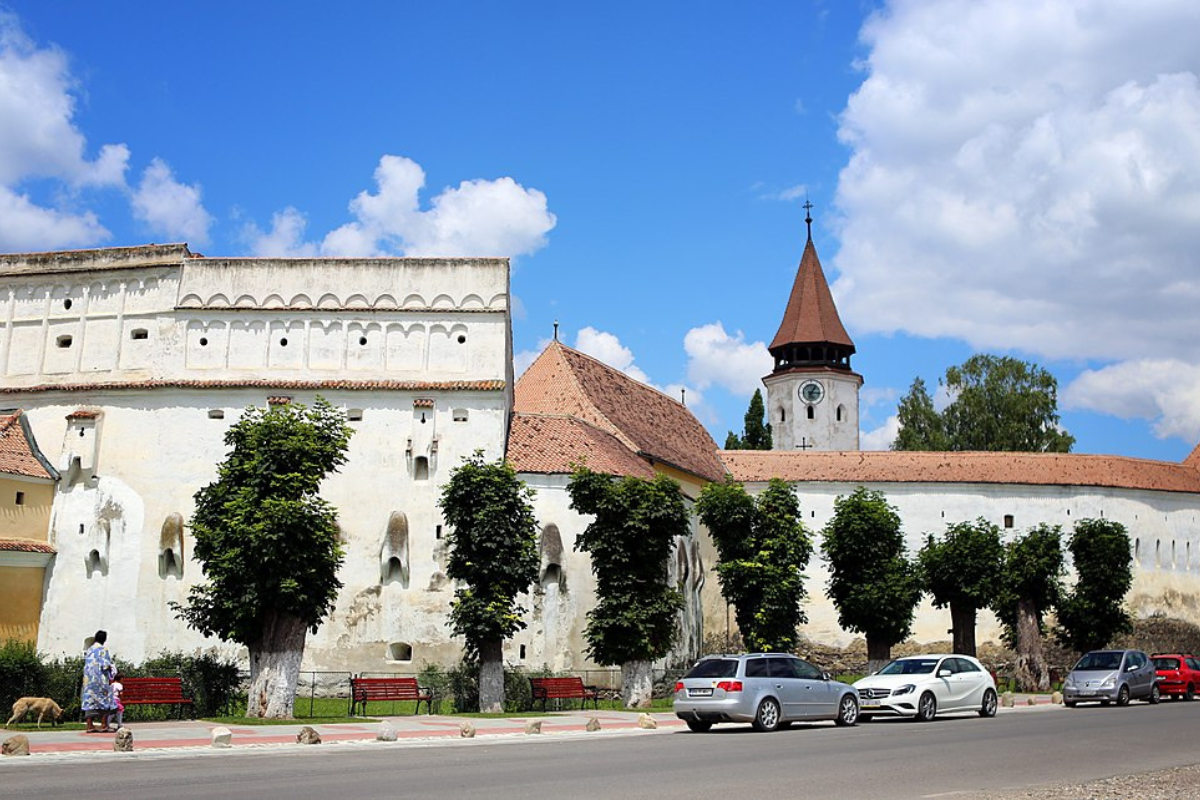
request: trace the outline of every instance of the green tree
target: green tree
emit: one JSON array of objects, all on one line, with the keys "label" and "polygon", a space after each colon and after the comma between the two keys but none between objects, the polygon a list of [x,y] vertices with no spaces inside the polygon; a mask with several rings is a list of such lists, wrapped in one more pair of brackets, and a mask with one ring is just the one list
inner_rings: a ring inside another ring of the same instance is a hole
[{"label": "green tree", "polygon": [[999,527],[981,518],[975,521],[950,524],[940,541],[929,535],[918,557],[923,583],[938,608],[949,607],[952,621],[954,652],[974,656],[976,652],[975,631],[977,610],[993,606],[1000,590],[1000,576],[1004,553]]},{"label": "green tree", "polygon": [[806,595],[803,574],[812,552],[812,541],[799,519],[799,506],[793,487],[778,478],[770,480],[765,490],[755,498],[749,497],[742,484],[728,477],[723,483],[710,483],[704,487],[697,502],[697,511],[701,521],[708,529],[718,552],[717,573],[723,597],[734,607],[739,630],[749,651],[792,651],[798,643],[797,627],[807,620],[800,604]]},{"label": "green tree", "polygon": [[772,437],[770,425],[766,421],[765,407],[761,391],[756,389],[752,397],[747,411],[744,417],[744,426],[741,436],[728,432],[724,450],[762,450],[767,451],[772,449]]},{"label": "green tree", "polygon": [[594,517],[576,541],[575,549],[590,553],[592,569],[597,581],[597,602],[589,613],[585,633],[588,655],[600,665],[622,665],[624,704],[633,707],[648,707],[652,695],[652,662],[668,654],[676,634],[676,616],[684,604],[682,594],[668,584],[668,564],[676,538],[690,535],[689,513],[678,483],[660,473],[652,481],[633,477],[616,478],[579,467],[567,486],[573,510]]},{"label": "green tree", "polygon": [[1000,592],[993,607],[1004,628],[1004,639],[1016,649],[1015,680],[1020,691],[1048,691],[1050,687],[1050,674],[1043,647],[1044,615],[1059,604],[1062,594],[1062,580],[1064,573],[1064,555],[1061,542],[1061,527],[1042,523],[1006,545]]},{"label": "green tree", "polygon": [[942,383],[952,400],[935,421],[933,407],[922,381],[916,380],[900,404],[899,416],[900,428],[892,449],[903,450],[923,449],[962,451],[1047,452],[1069,452],[1074,443],[1074,437],[1060,429],[1057,407],[1057,382],[1053,375],[1035,364],[1008,357],[980,354],[971,357],[961,365],[948,368]]},{"label": "green tree", "polygon": [[1106,647],[1117,635],[1132,632],[1132,621],[1124,606],[1124,599],[1132,584],[1132,561],[1129,538],[1125,527],[1119,523],[1103,519],[1085,519],[1077,522],[1068,543],[1077,576],[1076,584],[1058,606],[1059,641],[1081,652]]},{"label": "green tree", "polygon": [[822,553],[829,566],[828,593],[839,613],[839,623],[844,629],[865,634],[868,654],[868,671],[873,672],[890,659],[891,647],[910,636],[915,609],[922,593],[919,571],[907,557],[901,520],[896,508],[888,503],[883,493],[859,487],[851,495],[838,497],[834,504],[834,514],[823,530]]},{"label": "green tree", "polygon": [[479,700],[481,712],[502,712],[504,707],[503,642],[526,625],[520,616],[526,611],[517,604],[517,596],[527,591],[538,575],[537,525],[532,504],[534,494],[505,462],[484,463],[482,451],[477,451],[451,473],[438,502],[449,531],[447,538],[448,554],[446,576],[459,583],[452,603],[449,623],[455,636],[464,637],[466,663],[479,666]]},{"label": "green tree", "polygon": [[892,444],[891,449],[905,451],[944,451],[949,449],[942,418],[935,409],[931,398],[922,379],[918,377],[913,382],[908,393],[900,401],[898,407],[898,416],[899,428],[896,439]]},{"label": "green tree", "polygon": [[190,589],[186,604],[171,604],[179,617],[203,634],[246,645],[251,660],[247,716],[289,719],[292,715],[296,684],[308,630],[315,632],[332,608],[341,584],[336,574],[344,556],[337,537],[336,509],[316,494],[323,479],[346,461],[345,453],[352,431],[342,414],[319,397],[310,409],[300,404],[275,405],[268,410],[250,407],[226,433],[224,442],[232,449],[218,468],[218,478],[195,494],[196,508],[191,521],[194,538],[194,556],[201,564],[206,580]]}]

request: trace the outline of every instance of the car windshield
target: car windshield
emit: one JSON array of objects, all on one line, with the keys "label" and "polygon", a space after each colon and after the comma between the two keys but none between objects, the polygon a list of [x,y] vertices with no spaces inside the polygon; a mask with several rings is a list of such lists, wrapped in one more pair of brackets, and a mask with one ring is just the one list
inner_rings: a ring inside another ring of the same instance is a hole
[{"label": "car windshield", "polygon": [[697,663],[686,675],[685,678],[723,678],[736,676],[738,661],[733,659],[705,659]]},{"label": "car windshield", "polygon": [[1076,665],[1074,669],[1080,671],[1108,671],[1120,669],[1122,652],[1092,652],[1084,655]]},{"label": "car windshield", "polygon": [[891,661],[876,674],[885,675],[904,675],[931,674],[938,662],[936,658],[908,658]]},{"label": "car windshield", "polygon": [[1163,657],[1157,657],[1153,659],[1156,670],[1179,670],[1179,659]]}]

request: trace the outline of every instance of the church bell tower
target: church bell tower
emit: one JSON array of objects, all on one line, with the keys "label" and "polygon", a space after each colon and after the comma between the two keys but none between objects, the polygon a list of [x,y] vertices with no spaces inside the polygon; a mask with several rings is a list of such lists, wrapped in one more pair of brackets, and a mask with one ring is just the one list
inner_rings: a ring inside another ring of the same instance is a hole
[{"label": "church bell tower", "polygon": [[772,433],[773,449],[785,451],[857,451],[859,447],[859,391],[864,379],[850,368],[850,358],[857,350],[841,322],[817,255],[811,234],[811,203],[805,202],[808,236],[782,322],[769,348],[774,361],[774,370],[762,380],[767,390],[767,414]]}]

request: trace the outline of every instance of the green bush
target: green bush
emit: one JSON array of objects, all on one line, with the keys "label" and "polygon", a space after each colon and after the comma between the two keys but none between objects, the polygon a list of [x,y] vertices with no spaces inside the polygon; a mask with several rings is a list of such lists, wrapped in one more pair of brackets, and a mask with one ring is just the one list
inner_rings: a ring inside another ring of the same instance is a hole
[{"label": "green bush", "polygon": [[18,698],[28,696],[51,696],[47,690],[47,672],[34,644],[10,638],[0,646],[0,711],[4,711],[7,720],[7,712]]}]

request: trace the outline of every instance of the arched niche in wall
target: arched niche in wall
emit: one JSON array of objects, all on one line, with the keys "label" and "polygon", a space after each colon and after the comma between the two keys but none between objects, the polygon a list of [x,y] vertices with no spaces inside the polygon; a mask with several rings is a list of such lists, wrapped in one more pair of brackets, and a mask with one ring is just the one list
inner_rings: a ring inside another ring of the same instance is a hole
[{"label": "arched niche in wall", "polygon": [[540,538],[539,549],[540,555],[539,588],[543,591],[552,584],[557,586],[560,591],[565,591],[567,587],[564,553],[560,532],[556,524],[551,523],[543,527]]},{"label": "arched niche in wall", "polygon": [[158,569],[159,577],[164,579],[170,576],[180,580],[183,576],[184,552],[183,546],[184,520],[180,513],[174,512],[166,516],[161,528],[158,550]]},{"label": "arched niche in wall", "polygon": [[398,583],[404,588],[408,588],[410,573],[409,546],[409,528],[406,515],[400,511],[393,511],[389,517],[380,552],[380,585]]},{"label": "arched niche in wall", "polygon": [[108,575],[109,567],[109,555],[111,535],[111,528],[109,520],[105,518],[99,518],[95,523],[90,532],[89,541],[89,547],[85,560],[86,569],[88,578],[92,578],[98,572],[102,577]]}]

